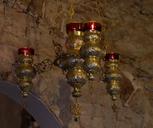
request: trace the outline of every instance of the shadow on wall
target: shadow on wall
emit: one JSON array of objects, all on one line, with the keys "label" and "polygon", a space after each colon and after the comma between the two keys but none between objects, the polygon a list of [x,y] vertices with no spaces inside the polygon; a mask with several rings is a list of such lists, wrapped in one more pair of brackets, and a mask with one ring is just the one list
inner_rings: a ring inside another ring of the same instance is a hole
[{"label": "shadow on wall", "polygon": [[[28,112],[29,112],[32,117],[35,117],[31,120],[35,119],[37,121],[41,128],[62,128],[63,126],[59,119],[57,118],[53,112],[50,112],[48,108],[42,103],[40,98],[35,94],[33,93],[29,94],[29,96],[25,98],[23,98],[21,94],[21,90],[19,89],[18,85],[13,84],[6,81],[0,81],[0,93],[1,93],[7,96],[15,102],[22,106],[24,102],[24,109]],[[12,110],[13,106],[12,104],[8,104],[8,107],[4,113],[4,115],[8,116],[10,118],[13,114],[11,110]],[[6,124],[10,124],[15,122],[11,120],[12,118],[15,119],[15,117],[13,117],[7,121],[10,122]],[[3,120],[1,121],[5,120],[0,114],[0,121]],[[14,114],[18,113],[20,114],[21,110],[19,109],[16,110],[18,111]],[[20,124],[19,123],[19,127],[13,127],[13,125],[10,126],[12,127],[11,128],[16,128],[20,128]],[[1,126],[3,125],[0,125],[1,128],[10,128],[9,126],[3,127]],[[4,104],[1,104],[0,106],[5,108]],[[33,128],[37,128],[37,126],[35,127],[31,127]],[[21,116],[19,116],[19,120],[21,117]],[[23,107],[20,108],[23,110]]]},{"label": "shadow on wall", "polygon": [[68,128],[68,125],[72,118],[70,111],[71,99],[71,89],[69,85],[67,84],[66,80],[62,79],[60,80],[59,81],[60,88],[59,91],[60,95],[58,100],[57,103],[60,109],[60,116],[59,114],[61,121],[62,119],[63,125],[64,123],[64,128]]},{"label": "shadow on wall", "polygon": [[16,103],[12,100],[10,99],[6,96],[2,94],[0,94],[0,122],[1,128],[40,128],[38,124],[35,120],[23,107],[23,106],[20,105]]}]

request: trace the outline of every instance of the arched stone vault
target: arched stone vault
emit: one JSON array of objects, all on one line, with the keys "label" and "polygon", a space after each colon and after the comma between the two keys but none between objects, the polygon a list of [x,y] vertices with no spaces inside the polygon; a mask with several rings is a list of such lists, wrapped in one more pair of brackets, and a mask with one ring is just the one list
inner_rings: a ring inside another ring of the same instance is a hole
[{"label": "arched stone vault", "polygon": [[[97,127],[102,128],[114,128],[115,124],[119,128],[132,128],[130,127],[139,128],[152,128],[153,126],[152,92],[153,74],[153,37],[152,39],[153,31],[153,4],[152,0],[128,0],[74,0],[75,13],[73,20],[81,21],[96,20],[104,24],[106,29],[104,32],[105,39],[113,51],[118,51],[121,55],[121,70],[125,77],[122,83],[122,86],[129,85],[134,87],[137,91],[130,99],[128,102],[128,107],[123,107],[120,101],[119,106],[118,118],[116,118],[112,110],[110,97],[106,91],[104,83],[94,82],[95,86],[92,95],[89,90],[90,83],[84,86],[82,90],[83,95],[79,101],[82,107],[82,114],[80,122],[78,123],[73,122],[69,110],[69,106],[72,101],[70,93],[70,87],[66,82],[61,70],[55,67],[52,70],[40,75],[35,78],[34,82],[35,84],[34,89],[40,96],[48,107],[54,111],[58,117],[62,120],[65,127],[68,128],[76,127],[85,128],[93,128]],[[2,1],[0,3],[0,36],[1,34],[0,43],[0,57],[1,61],[0,66],[0,71],[3,75],[2,79],[14,82],[15,80],[12,64],[15,62],[16,52],[19,47],[28,46],[32,47],[36,50],[35,63],[39,62],[45,58],[55,59],[55,54],[53,48],[53,41],[60,43],[63,47],[64,45],[66,35],[65,30],[65,25],[69,19],[67,13],[70,6],[70,0],[23,0],[25,1],[17,0],[14,4],[14,0],[8,0],[8,3],[5,7],[5,16],[4,13],[4,5]]]},{"label": "arched stone vault", "polygon": [[49,128],[47,127],[54,128],[63,128],[63,126],[61,122],[55,115],[52,111],[49,111],[47,107],[41,102],[41,100],[36,94],[32,93],[26,98],[23,98],[21,94],[21,89],[20,91],[19,86],[5,81],[0,81],[0,93],[6,96],[15,102],[23,107],[30,115],[34,117],[37,122],[40,126],[42,128]]}]

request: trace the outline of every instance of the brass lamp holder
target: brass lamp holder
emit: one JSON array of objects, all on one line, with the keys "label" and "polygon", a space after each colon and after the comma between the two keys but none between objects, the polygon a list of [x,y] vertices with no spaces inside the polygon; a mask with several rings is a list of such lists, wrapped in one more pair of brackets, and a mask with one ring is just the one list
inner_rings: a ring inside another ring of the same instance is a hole
[{"label": "brass lamp holder", "polygon": [[16,75],[18,79],[18,82],[22,91],[22,95],[25,97],[27,97],[31,91],[32,89],[33,84],[32,83],[32,79],[33,79],[35,75],[35,71],[33,67],[33,61],[34,49],[25,47],[23,48],[18,49],[18,58],[16,71]]},{"label": "brass lamp holder", "polygon": [[71,106],[71,111],[73,116],[76,121],[80,118],[81,111],[80,110],[80,106],[78,102],[77,103],[77,99],[81,96],[81,90],[82,86],[86,83],[87,78],[86,77],[86,73],[83,66],[84,62],[84,60],[80,55],[80,50],[81,48],[84,44],[84,37],[83,23],[70,23],[66,25],[67,36],[68,34],[67,40],[65,44],[66,49],[66,53],[63,54],[57,57],[59,58],[55,60],[54,64],[58,66],[63,69],[66,73],[66,78],[69,85],[73,88],[72,97],[76,98],[76,102]]},{"label": "brass lamp holder", "polygon": [[120,95],[120,84],[121,76],[119,68],[119,54],[117,53],[107,53],[105,57],[105,78],[107,85],[108,92],[109,92],[112,97],[113,102],[114,102],[112,107],[115,112],[117,108],[116,104],[116,101]]},{"label": "brass lamp holder", "polygon": [[120,81],[121,77],[119,67],[119,54],[117,53],[107,53],[105,57],[105,77],[107,84],[108,82],[108,87],[109,91],[112,96],[112,100],[116,100],[119,94],[120,88]]},{"label": "brass lamp holder", "polygon": [[104,52],[103,51],[101,43],[102,44],[101,40],[102,41],[101,31],[102,27],[100,23],[94,21],[90,21],[86,23],[84,23],[84,32],[85,30],[84,38],[84,42],[85,42],[80,51],[81,53],[82,58],[85,60],[84,65],[84,67],[87,73],[89,81],[90,80],[95,80],[96,76],[100,73],[101,67],[101,60]]}]

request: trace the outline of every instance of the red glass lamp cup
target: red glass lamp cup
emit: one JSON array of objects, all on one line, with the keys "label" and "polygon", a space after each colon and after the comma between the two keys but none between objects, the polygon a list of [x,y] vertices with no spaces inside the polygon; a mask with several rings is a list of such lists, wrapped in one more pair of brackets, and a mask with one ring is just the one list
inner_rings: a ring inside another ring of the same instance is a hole
[{"label": "red glass lamp cup", "polygon": [[35,74],[35,72],[33,66],[33,61],[34,49],[26,47],[22,48],[19,48],[18,51],[18,64],[16,70],[16,75],[18,78],[18,82],[22,91],[22,94],[24,97],[29,96],[27,95],[31,92],[32,84],[32,79],[34,78]]},{"label": "red glass lamp cup", "polygon": [[22,55],[27,56],[34,55],[34,49],[32,48],[25,47],[23,48],[19,48],[18,51],[18,55]]},{"label": "red glass lamp cup", "polygon": [[94,21],[90,21],[84,24],[84,30],[87,31],[101,31],[102,29],[102,27],[100,23]]},{"label": "red glass lamp cup", "polygon": [[83,23],[70,23],[66,25],[66,31],[67,33],[71,32],[80,31],[84,31],[84,27]]},{"label": "red glass lamp cup", "polygon": [[118,60],[119,60],[119,56],[121,56],[117,53],[107,53],[105,57],[105,61]]}]

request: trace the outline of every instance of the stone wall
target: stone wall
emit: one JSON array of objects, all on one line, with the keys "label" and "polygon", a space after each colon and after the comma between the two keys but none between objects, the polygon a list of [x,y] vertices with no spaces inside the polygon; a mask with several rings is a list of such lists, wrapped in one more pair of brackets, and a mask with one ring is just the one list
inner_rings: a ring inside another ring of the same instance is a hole
[{"label": "stone wall", "polygon": [[20,128],[21,124],[21,113],[22,107],[14,102],[14,101],[11,100],[5,96],[0,94],[0,127],[3,128]]},{"label": "stone wall", "polygon": [[[71,88],[66,82],[64,75],[59,68],[55,67],[50,71],[44,73],[36,77],[34,81],[34,90],[37,92],[48,107],[55,112],[66,128],[143,128],[153,128],[153,85],[152,87],[153,79],[153,34],[153,0],[77,0],[74,1],[75,14],[72,20],[82,22],[90,20],[95,20],[103,24],[105,28],[104,32],[105,40],[109,50],[118,51],[121,55],[121,68],[124,78],[122,85],[123,86],[129,85],[134,87],[135,91],[125,105],[123,105],[121,100],[118,103],[119,110],[117,116],[112,110],[112,104],[111,99],[105,88],[105,84],[101,82],[87,83],[82,90],[83,95],[79,101],[82,107],[82,115],[79,123],[74,122],[69,111],[69,106],[72,101],[71,94]],[[35,63],[36,63],[46,58],[54,59],[55,55],[53,47],[53,42],[60,43],[63,47],[66,37],[65,24],[70,21],[68,14],[68,10],[72,1],[68,0],[24,0],[20,1],[8,0],[8,3],[3,4],[2,0],[0,2],[0,57],[1,61],[0,66],[0,72],[4,73],[8,73],[5,78],[0,78],[14,82],[15,82],[14,68],[13,64],[15,63],[17,49],[21,47],[28,46],[32,47],[36,50]],[[95,84],[93,90],[91,90],[91,84]]]}]

